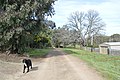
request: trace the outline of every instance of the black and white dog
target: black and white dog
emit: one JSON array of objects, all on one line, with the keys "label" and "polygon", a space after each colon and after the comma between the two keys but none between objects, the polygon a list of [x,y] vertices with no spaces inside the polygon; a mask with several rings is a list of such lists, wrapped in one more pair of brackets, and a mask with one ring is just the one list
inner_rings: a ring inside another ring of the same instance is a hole
[{"label": "black and white dog", "polygon": [[25,64],[24,65],[23,73],[25,73],[25,69],[27,68],[27,72],[29,72],[29,68],[30,66],[32,70],[32,61],[29,59],[23,59],[23,61],[21,61]]}]

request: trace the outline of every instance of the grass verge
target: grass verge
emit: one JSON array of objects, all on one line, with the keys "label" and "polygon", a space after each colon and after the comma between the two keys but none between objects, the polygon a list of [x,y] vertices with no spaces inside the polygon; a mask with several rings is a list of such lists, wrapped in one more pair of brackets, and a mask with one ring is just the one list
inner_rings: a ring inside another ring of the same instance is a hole
[{"label": "grass verge", "polygon": [[50,48],[46,49],[29,49],[28,52],[30,57],[36,57],[34,58],[41,57],[45,57],[52,49],[53,48]]},{"label": "grass verge", "polygon": [[113,56],[105,55],[101,54],[93,53],[87,51],[75,49],[70,49],[67,48],[63,49],[65,52],[73,55],[76,56],[85,61],[92,66],[96,68],[96,70],[100,72],[103,76],[104,77],[108,80],[120,80],[120,56]]}]

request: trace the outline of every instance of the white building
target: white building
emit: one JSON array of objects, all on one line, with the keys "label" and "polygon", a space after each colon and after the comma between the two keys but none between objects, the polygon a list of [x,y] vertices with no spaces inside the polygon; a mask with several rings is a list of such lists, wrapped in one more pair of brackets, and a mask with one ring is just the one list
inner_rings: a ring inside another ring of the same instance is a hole
[{"label": "white building", "polygon": [[100,53],[103,54],[120,54],[119,51],[120,53],[120,42],[106,42],[104,43],[99,45]]}]

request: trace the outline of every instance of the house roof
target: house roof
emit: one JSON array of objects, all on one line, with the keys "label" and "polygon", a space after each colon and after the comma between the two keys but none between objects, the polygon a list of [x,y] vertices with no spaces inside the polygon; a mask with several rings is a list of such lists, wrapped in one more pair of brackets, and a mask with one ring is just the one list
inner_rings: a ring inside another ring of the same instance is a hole
[{"label": "house roof", "polygon": [[101,46],[120,46],[120,42],[106,42],[101,44],[99,45]]}]

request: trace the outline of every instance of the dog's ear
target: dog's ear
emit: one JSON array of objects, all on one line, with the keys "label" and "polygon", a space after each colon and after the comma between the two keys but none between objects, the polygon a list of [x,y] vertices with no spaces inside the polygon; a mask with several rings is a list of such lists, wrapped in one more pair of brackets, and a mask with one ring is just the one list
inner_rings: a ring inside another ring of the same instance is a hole
[{"label": "dog's ear", "polygon": [[24,63],[24,59],[23,58],[22,63]]},{"label": "dog's ear", "polygon": [[23,58],[22,63],[25,63],[26,59],[24,59]]}]

